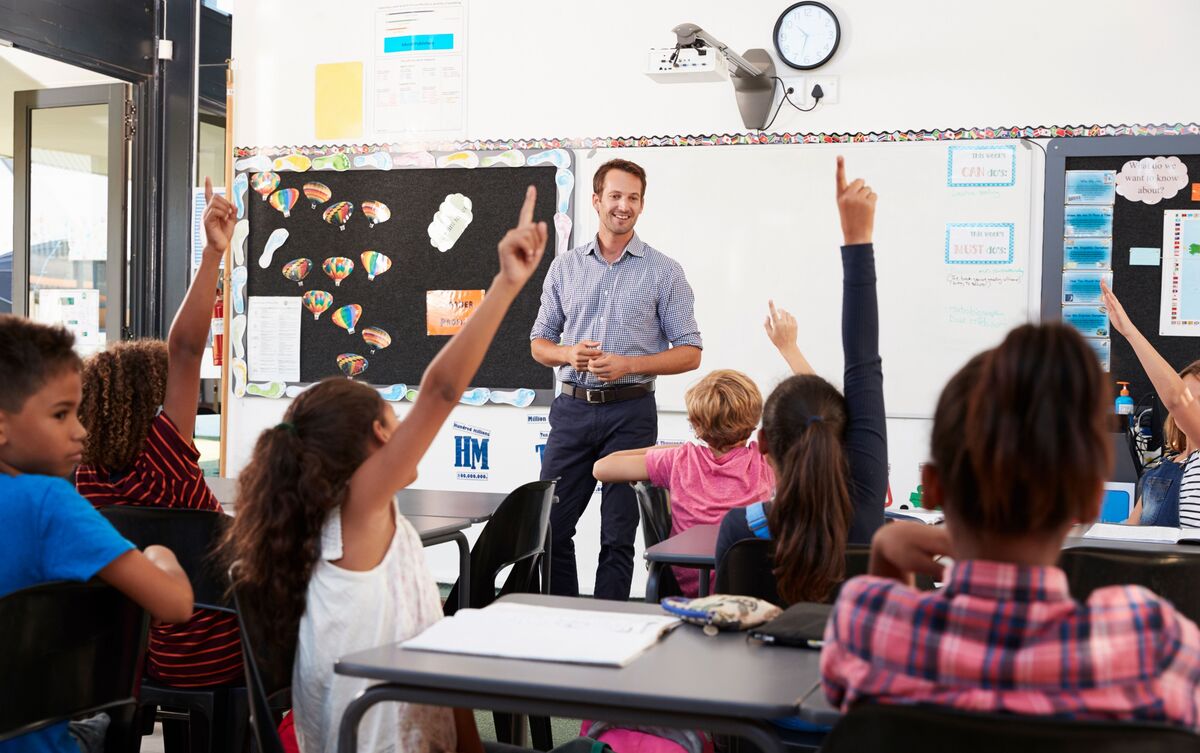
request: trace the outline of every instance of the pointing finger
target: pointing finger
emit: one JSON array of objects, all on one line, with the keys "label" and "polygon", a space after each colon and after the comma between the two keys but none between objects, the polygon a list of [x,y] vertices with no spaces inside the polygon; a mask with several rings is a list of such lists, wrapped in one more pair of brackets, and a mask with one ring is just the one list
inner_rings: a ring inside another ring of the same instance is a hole
[{"label": "pointing finger", "polygon": [[212,183],[210,177],[206,176],[205,181],[205,197],[206,203],[212,200],[214,195]]},{"label": "pointing finger", "polygon": [[847,188],[844,163],[844,158],[839,155],[836,159],[836,182],[838,195],[841,193]]},{"label": "pointing finger", "polygon": [[534,206],[536,199],[536,188],[531,185],[527,188],[525,200],[519,214],[518,225],[526,225],[532,223],[533,218]]}]

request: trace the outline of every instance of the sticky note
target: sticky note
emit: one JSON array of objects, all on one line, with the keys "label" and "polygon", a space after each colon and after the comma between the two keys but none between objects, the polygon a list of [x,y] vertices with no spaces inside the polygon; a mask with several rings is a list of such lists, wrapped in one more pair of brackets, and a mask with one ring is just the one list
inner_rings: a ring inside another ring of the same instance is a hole
[{"label": "sticky note", "polygon": [[1200,183],[1193,183],[1191,186],[1191,201],[1200,201]]},{"label": "sticky note", "polygon": [[363,130],[363,64],[359,62],[319,64],[316,67],[315,82],[315,135],[317,139],[342,139],[361,138]]},{"label": "sticky note", "polygon": [[1129,262],[1130,266],[1160,266],[1160,248],[1136,247],[1130,247],[1130,258]]}]

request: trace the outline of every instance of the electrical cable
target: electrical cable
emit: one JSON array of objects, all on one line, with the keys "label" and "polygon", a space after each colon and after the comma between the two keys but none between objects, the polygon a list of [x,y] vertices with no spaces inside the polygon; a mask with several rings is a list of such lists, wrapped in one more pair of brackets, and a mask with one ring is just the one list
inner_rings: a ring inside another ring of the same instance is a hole
[{"label": "electrical cable", "polygon": [[816,108],[822,97],[816,98],[812,106],[808,108],[802,108],[797,105],[790,99],[789,92],[783,80],[777,76],[771,76],[774,82],[772,93],[773,97],[776,88],[782,87],[782,96],[776,109],[770,120],[761,130],[770,130],[785,102],[798,112],[810,112]]}]

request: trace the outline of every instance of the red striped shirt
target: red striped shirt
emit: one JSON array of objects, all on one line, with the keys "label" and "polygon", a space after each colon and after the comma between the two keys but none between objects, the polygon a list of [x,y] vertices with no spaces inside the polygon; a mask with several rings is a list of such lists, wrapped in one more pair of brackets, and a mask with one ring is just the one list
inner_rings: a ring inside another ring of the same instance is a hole
[{"label": "red striped shirt", "polygon": [[[221,511],[221,507],[209,488],[198,465],[199,453],[191,441],[182,436],[165,413],[160,413],[152,424],[144,445],[129,471],[117,476],[98,466],[80,465],[76,472],[76,489],[97,508],[112,505],[129,505]],[[182,624],[151,627],[146,674],[169,686],[184,688],[229,684],[243,677],[240,637],[235,616],[213,610],[197,609],[190,620]]]}]

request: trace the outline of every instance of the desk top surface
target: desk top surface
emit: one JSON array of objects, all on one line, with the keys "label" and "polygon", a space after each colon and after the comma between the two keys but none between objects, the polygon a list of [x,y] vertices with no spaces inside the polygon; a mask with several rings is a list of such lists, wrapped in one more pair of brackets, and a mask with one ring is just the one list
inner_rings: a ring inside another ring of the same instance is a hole
[{"label": "desk top surface", "polygon": [[[756,719],[794,715],[800,703],[819,680],[819,651],[767,646],[747,639],[745,633],[725,633],[707,637],[698,626],[682,625],[625,667],[618,668],[406,650],[397,643],[343,657],[334,668],[339,674],[447,690],[520,697],[532,700],[561,701],[635,709],[657,708],[669,712]],[[550,607],[661,614],[657,605],[525,594],[503,597],[507,601]]]},{"label": "desk top surface", "polygon": [[715,524],[711,524],[693,526],[647,549],[644,554],[646,561],[697,567],[715,567],[715,549],[720,526]]},{"label": "desk top surface", "polygon": [[416,530],[423,543],[431,539],[443,537],[465,529],[471,526],[472,522],[468,518],[455,517],[416,516],[407,518],[409,522]]}]

